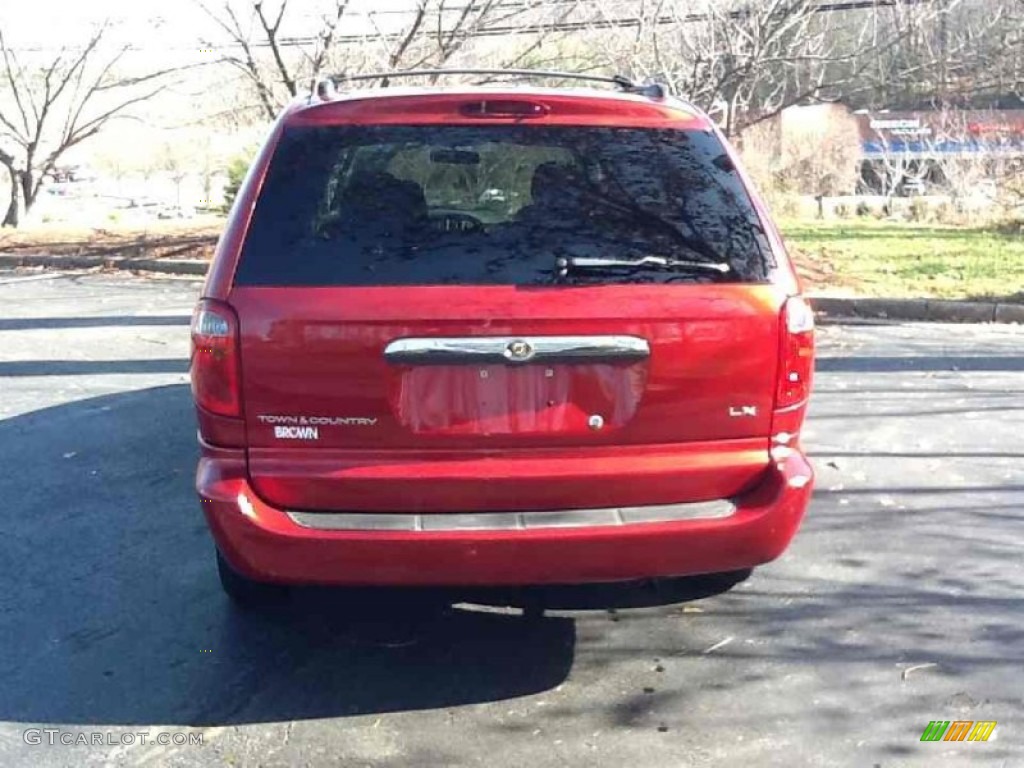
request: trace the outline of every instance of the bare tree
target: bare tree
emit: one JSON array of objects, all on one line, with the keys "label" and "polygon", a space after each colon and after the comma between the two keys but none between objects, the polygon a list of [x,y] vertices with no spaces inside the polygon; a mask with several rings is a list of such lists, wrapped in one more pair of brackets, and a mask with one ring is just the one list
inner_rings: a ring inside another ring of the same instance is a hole
[{"label": "bare tree", "polygon": [[[479,64],[482,60],[497,62],[500,67],[518,66],[534,55],[583,0],[414,0],[406,13],[364,11],[356,15],[349,9],[349,0],[331,0],[330,10],[319,17],[319,29],[312,36],[300,34],[301,25],[296,24],[291,35],[284,34],[293,0],[268,0],[196,0],[230,44],[220,59],[241,73],[252,89],[262,118],[273,119],[287,101],[309,88],[318,75],[331,66],[338,71],[395,70],[444,67],[463,55]],[[497,53],[481,43],[486,40],[500,41],[502,52]],[[205,36],[203,46],[217,49]],[[378,85],[388,87],[389,78],[382,78]]]},{"label": "bare tree", "polygon": [[870,59],[860,75],[858,88],[850,90],[869,107],[942,107],[950,105],[963,106],[992,90],[998,79],[1006,74],[1005,62],[1020,45],[1021,35],[1012,25],[1011,6],[1021,0],[935,0],[927,3],[902,0],[875,10],[872,16],[874,38],[866,57]]},{"label": "bare tree", "polygon": [[736,136],[751,124],[770,119],[791,105],[842,100],[855,106],[872,106],[916,89],[938,94],[943,84],[967,84],[972,45],[999,27],[1005,15],[999,8],[984,15],[977,6],[1022,2],[1018,0],[876,0],[870,4],[853,0],[698,0],[591,0],[585,25],[592,41],[592,65],[664,82],[713,115],[728,135]]},{"label": "bare tree", "polygon": [[289,0],[275,0],[270,8],[264,0],[226,0],[218,4],[199,0],[199,6],[228,39],[228,46],[216,45],[204,36],[203,46],[224,51],[219,60],[239,71],[253,89],[264,118],[273,119],[283,104],[298,94],[301,88],[307,88],[310,80],[324,69],[350,0],[332,0],[331,9],[320,17],[318,29],[312,37],[287,37],[282,28],[289,7]]},{"label": "bare tree", "polygon": [[609,29],[603,38],[614,70],[662,81],[714,115],[727,135],[735,135],[752,122],[770,118],[787,106],[826,93],[839,73],[839,64],[853,55],[840,46],[835,30],[839,20],[820,11],[818,0],[762,0],[756,3],[732,0],[683,3],[665,0],[641,1],[624,6],[618,2],[599,3],[591,22],[595,29]]},{"label": "bare tree", "polygon": [[175,186],[175,204],[180,210],[181,206],[181,185],[189,176],[190,170],[198,165],[197,153],[193,151],[195,149],[194,145],[174,144],[166,141],[160,150],[158,157],[160,169]]},{"label": "bare tree", "polygon": [[[554,2],[539,0],[464,0],[461,7],[446,0],[436,0],[434,31],[429,37],[428,52],[422,63],[437,67],[443,67],[465,49],[470,48],[467,44],[502,34],[501,30],[511,27],[524,30],[524,35],[501,36],[502,55],[498,68],[508,68],[518,65],[545,43],[554,29],[567,18],[579,4],[578,0],[558,0]],[[487,59],[486,53],[473,47],[468,53],[476,59]],[[518,45],[508,37],[521,39]]]},{"label": "bare tree", "polygon": [[123,46],[109,52],[103,44],[110,25],[104,23],[97,27],[82,45],[61,47],[45,60],[23,61],[0,30],[0,164],[7,170],[10,186],[10,199],[2,226],[18,226],[21,210],[28,212],[36,202],[40,189],[66,152],[99,133],[107,123],[133,106],[151,98],[162,89],[154,82],[174,70],[153,71],[142,75],[124,76],[118,74],[118,67],[128,48]]}]

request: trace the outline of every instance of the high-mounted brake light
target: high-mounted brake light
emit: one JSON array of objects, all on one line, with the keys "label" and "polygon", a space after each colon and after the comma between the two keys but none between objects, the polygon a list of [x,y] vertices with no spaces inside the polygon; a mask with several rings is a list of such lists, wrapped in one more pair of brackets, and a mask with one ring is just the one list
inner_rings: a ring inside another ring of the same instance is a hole
[{"label": "high-mounted brake light", "polygon": [[488,99],[469,102],[461,106],[460,111],[464,116],[471,117],[496,118],[518,118],[518,119],[543,117],[549,113],[550,109],[547,105],[535,102],[508,99],[492,100]]},{"label": "high-mounted brake light", "polygon": [[780,361],[775,406],[777,410],[791,408],[802,404],[809,398],[813,374],[814,346],[814,319],[813,310],[803,298],[798,296],[789,298],[784,306],[782,316]]},{"label": "high-mounted brake light", "polygon": [[191,362],[192,393],[197,405],[208,412],[222,416],[237,417],[241,415],[240,394],[240,379],[237,320],[232,308],[218,302],[201,300],[194,313],[191,332],[192,343]]}]

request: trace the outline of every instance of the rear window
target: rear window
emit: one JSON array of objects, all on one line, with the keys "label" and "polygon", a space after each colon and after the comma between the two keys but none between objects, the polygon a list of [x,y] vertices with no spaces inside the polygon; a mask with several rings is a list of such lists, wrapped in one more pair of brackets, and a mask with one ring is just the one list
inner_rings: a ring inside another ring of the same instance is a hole
[{"label": "rear window", "polygon": [[591,127],[490,125],[482,126],[368,126],[290,127],[282,134],[253,215],[236,276],[239,285],[330,286],[493,284],[527,285],[674,282],[752,282],[766,279],[768,249],[752,203],[718,139],[708,132]]}]

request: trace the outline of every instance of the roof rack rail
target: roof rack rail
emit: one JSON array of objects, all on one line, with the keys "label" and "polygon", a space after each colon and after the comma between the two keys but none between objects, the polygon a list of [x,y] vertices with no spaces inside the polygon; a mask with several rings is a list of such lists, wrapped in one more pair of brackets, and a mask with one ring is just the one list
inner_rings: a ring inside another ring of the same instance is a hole
[{"label": "roof rack rail", "polygon": [[653,99],[661,99],[667,97],[667,88],[663,84],[650,82],[641,84],[621,75],[607,76],[568,72],[528,69],[451,68],[453,69],[423,69],[356,74],[338,74],[321,79],[315,83],[315,94],[324,101],[335,96],[337,87],[343,83],[381,79],[386,80],[402,77],[435,77],[451,75],[488,75],[512,77],[528,77],[552,79],[570,79],[615,85],[624,92],[640,95]]}]

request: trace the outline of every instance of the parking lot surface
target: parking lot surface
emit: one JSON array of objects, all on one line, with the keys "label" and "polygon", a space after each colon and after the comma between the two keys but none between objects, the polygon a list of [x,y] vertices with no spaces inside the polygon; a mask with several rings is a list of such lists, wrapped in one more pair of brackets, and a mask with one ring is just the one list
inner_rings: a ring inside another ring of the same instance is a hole
[{"label": "parking lot surface", "polygon": [[[535,623],[493,602],[422,611],[417,595],[378,593],[350,598],[312,590],[278,611],[250,616],[231,609],[217,584],[211,545],[192,486],[197,450],[187,381],[188,321],[199,283],[134,277],[0,274],[0,494],[3,524],[0,554],[0,766],[172,765],[537,766],[773,766],[1024,765],[1024,330],[1015,326],[876,324],[822,327],[817,387],[806,437],[819,477],[810,513],[788,554],[729,592],[685,603],[669,588],[592,589],[560,596],[559,608]],[[919,742],[929,720],[997,720],[988,743]],[[27,744],[25,731],[34,727],[101,736],[103,744]],[[201,734],[203,746],[151,743],[161,731]]]}]

